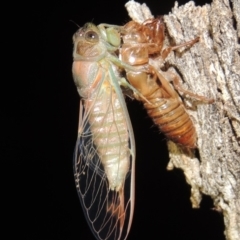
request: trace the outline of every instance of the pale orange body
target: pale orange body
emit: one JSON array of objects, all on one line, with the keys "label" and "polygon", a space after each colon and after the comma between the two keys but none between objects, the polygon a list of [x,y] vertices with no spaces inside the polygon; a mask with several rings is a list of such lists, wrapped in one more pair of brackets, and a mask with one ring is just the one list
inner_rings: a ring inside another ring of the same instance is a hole
[{"label": "pale orange body", "polygon": [[[133,217],[134,201],[135,146],[133,132],[125,101],[120,86],[121,79],[118,70],[121,66],[121,63],[115,54],[117,47],[115,43],[120,43],[120,37],[116,40],[112,27],[96,26],[91,23],[87,23],[74,34],[73,39],[74,44],[72,69],[74,81],[78,92],[81,97],[80,106],[78,136],[75,150],[74,161],[74,173],[77,191],[87,220],[93,233],[98,240],[125,240],[129,232]],[[112,35],[110,35],[112,42],[106,37],[108,29]]]}]

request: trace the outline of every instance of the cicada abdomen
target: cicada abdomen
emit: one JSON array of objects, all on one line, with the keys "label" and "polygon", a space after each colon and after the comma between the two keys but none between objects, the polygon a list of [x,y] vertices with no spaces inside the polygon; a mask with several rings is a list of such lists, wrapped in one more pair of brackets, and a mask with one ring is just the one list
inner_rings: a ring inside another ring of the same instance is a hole
[{"label": "cicada abdomen", "polygon": [[161,71],[160,67],[164,60],[171,51],[183,46],[190,45],[190,46],[197,42],[199,38],[190,41],[177,46],[163,48],[164,44],[165,30],[162,18],[148,19],[142,24],[137,23],[132,21],[125,25],[122,32],[123,45],[122,45],[120,53],[120,58],[123,62],[136,67],[139,71],[130,71],[126,69],[127,78],[131,85],[135,88],[142,94],[144,98],[135,93],[135,97],[139,100],[143,102],[146,109],[149,115],[162,132],[167,136],[167,138],[178,144],[191,148],[195,148],[197,137],[195,128],[190,117],[186,111],[182,101],[178,94],[169,82],[173,82],[174,86],[183,92],[193,97],[205,102],[211,102],[213,101],[181,88],[178,77],[173,73]]},{"label": "cicada abdomen", "polygon": [[100,25],[98,27],[88,22],[73,35],[74,48],[73,55],[74,60],[72,69],[75,84],[81,97],[78,136],[75,152],[74,163],[74,172],[77,189],[82,207],[89,225],[96,238],[100,240],[125,240],[129,232],[133,216],[134,196],[135,143],[132,128],[124,99],[119,85],[120,79],[118,72],[118,67],[114,64],[119,62],[114,53],[117,49],[120,43],[120,37],[113,28],[106,28]]},{"label": "cicada abdomen", "polygon": [[191,119],[187,113],[181,100],[175,91],[171,87],[164,77],[159,74],[154,68],[152,73],[139,72],[138,74],[136,73],[130,72],[126,75],[129,81],[148,101],[142,100],[141,98],[137,97],[140,100],[144,102],[144,106],[148,114],[159,128],[161,132],[163,132],[167,138],[178,144],[183,145],[190,148],[196,148],[196,132],[193,123]]}]

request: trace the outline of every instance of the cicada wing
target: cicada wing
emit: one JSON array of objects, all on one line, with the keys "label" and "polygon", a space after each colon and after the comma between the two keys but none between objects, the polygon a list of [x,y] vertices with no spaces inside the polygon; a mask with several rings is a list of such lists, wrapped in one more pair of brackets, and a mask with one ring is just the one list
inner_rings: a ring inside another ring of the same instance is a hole
[{"label": "cicada wing", "polygon": [[132,167],[132,160],[131,163],[129,172],[126,177],[124,186],[121,191],[114,191],[110,190],[107,178],[100,158],[97,152],[97,149],[93,142],[93,137],[87,115],[84,111],[82,103],[80,106],[80,120],[82,121],[75,149],[74,158],[74,172],[76,187],[85,216],[93,233],[98,240],[121,240],[126,239],[129,231],[132,219],[133,204],[131,187],[132,181],[131,171]]}]

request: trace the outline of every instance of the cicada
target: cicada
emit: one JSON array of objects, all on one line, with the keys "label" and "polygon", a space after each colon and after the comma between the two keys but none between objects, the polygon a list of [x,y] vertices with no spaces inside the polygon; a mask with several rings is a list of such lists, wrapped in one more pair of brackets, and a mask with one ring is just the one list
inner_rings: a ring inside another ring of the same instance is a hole
[{"label": "cicada", "polygon": [[134,206],[135,145],[134,137],[132,127],[123,94],[120,86],[124,81],[120,74],[122,69],[126,67],[118,58],[116,53],[121,43],[119,31],[117,26],[106,25],[102,24],[97,26],[91,23],[87,23],[74,34],[73,39],[74,46],[73,55],[73,64],[72,69],[74,81],[77,87],[78,92],[81,97],[79,119],[78,134],[74,157],[74,171],[76,187],[85,216],[92,231],[96,238],[100,240],[121,240],[126,239],[132,222]]},{"label": "cicada", "polygon": [[176,46],[164,47],[165,31],[165,26],[162,18],[157,18],[155,19],[149,19],[141,24],[131,21],[124,26],[122,33],[123,45],[122,45],[119,57],[123,62],[136,67],[139,71],[133,71],[126,69],[127,74],[127,78],[131,85],[139,91],[144,97],[144,99],[135,92],[135,98],[143,102],[146,109],[149,115],[162,132],[166,135],[167,138],[180,145],[190,148],[195,148],[197,137],[195,128],[191,119],[186,111],[182,101],[176,90],[180,90],[184,93],[194,98],[207,103],[213,102],[213,100],[196,94],[182,88],[179,82],[178,76],[168,71],[165,72],[160,69],[164,65],[164,61],[170,52],[180,47],[187,46],[191,46],[196,43],[199,39],[198,37],[188,42]]}]

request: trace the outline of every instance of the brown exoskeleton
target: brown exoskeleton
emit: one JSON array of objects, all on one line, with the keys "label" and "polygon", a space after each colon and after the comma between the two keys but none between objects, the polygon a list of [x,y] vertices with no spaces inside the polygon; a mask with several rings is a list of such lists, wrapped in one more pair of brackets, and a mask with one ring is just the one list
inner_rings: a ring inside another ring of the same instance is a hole
[{"label": "brown exoskeleton", "polygon": [[[124,26],[122,33],[123,44],[120,51],[120,58],[123,62],[136,67],[140,71],[130,71],[126,69],[127,78],[131,85],[139,91],[143,95],[139,97],[138,93],[134,93],[136,99],[142,101],[149,115],[158,126],[161,131],[171,140],[176,143],[189,148],[196,148],[196,130],[190,117],[186,111],[182,101],[175,89],[203,102],[212,103],[213,100],[193,93],[187,90],[182,89],[180,85],[178,76],[168,71],[164,72],[160,70],[160,64],[156,65],[156,62],[164,62],[164,60],[171,51],[184,46],[190,46],[197,42],[200,39],[198,37],[188,42],[186,42],[180,45],[163,48],[165,35],[165,27],[162,18],[156,18],[147,20],[141,24],[131,21]],[[169,81],[173,82],[174,88],[173,88]]]}]

